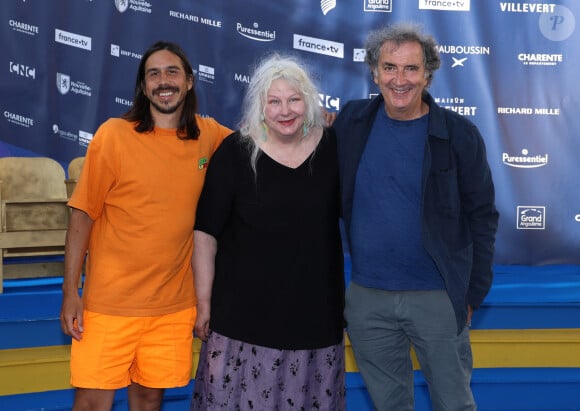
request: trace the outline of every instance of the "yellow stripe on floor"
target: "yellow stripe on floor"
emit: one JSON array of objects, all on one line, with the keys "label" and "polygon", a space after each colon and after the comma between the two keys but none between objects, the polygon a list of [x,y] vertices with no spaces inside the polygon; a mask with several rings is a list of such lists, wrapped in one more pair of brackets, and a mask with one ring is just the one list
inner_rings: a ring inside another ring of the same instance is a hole
[{"label": "yellow stripe on floor", "polygon": [[[580,329],[531,329],[526,330],[471,330],[471,339],[475,368],[528,368],[533,367],[580,368]],[[67,389],[72,388],[69,384],[70,375],[69,370],[70,345],[0,350],[0,395],[9,395]],[[358,372],[349,338],[346,336],[345,345],[346,372]],[[194,363],[192,375],[197,367],[201,342],[196,338],[193,343]],[[415,370],[419,367],[413,352]]]}]

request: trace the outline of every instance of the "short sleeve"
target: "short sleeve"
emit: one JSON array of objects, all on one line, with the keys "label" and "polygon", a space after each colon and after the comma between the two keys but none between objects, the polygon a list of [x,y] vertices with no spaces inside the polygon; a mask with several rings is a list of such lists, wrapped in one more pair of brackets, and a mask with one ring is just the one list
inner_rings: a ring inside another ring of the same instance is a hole
[{"label": "short sleeve", "polygon": [[195,230],[203,231],[217,238],[222,231],[231,213],[235,191],[236,166],[240,161],[240,155],[241,145],[239,141],[240,137],[239,133],[233,133],[225,139],[216,151],[210,161],[201,195],[197,206]]},{"label": "short sleeve", "polygon": [[112,121],[110,120],[102,125],[89,145],[86,152],[85,159],[79,180],[68,204],[71,207],[85,211],[93,220],[97,219],[101,214],[106,200],[107,195],[115,183],[116,179],[115,165],[115,158],[119,155],[115,151],[115,143],[114,145],[115,134],[112,128]]},{"label": "short sleeve", "polygon": [[212,152],[214,152],[226,137],[233,133],[233,131],[227,127],[221,124],[214,119],[210,117],[203,117],[196,115],[197,120],[198,124],[201,129],[204,136],[203,138],[211,138],[213,141],[213,145]]}]

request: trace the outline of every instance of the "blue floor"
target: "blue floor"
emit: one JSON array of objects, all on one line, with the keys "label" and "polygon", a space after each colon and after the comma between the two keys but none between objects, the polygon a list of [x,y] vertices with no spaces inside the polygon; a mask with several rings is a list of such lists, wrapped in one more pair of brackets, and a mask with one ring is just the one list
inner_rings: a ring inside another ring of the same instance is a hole
[{"label": "blue floor", "polygon": [[[559,266],[534,267],[524,266],[496,266],[493,286],[483,306],[474,314],[472,329],[527,329],[580,328],[580,266]],[[580,411],[580,368],[551,368],[533,369],[474,369],[472,388],[480,411]],[[8,280],[4,282],[5,291],[0,297],[0,349],[20,348],[69,344],[71,339],[60,332],[59,317],[61,294],[61,278],[50,278],[39,280]],[[47,392],[0,397],[0,411],[32,411],[71,410],[73,390]],[[349,411],[372,411],[371,405],[359,373],[347,373],[347,405]],[[187,410],[193,383],[186,387],[167,391],[163,411]],[[430,411],[428,391],[420,372],[416,372],[416,411]],[[114,411],[127,410],[125,389],[117,393]]]},{"label": "blue floor", "polygon": [[[496,266],[493,286],[481,309],[474,314],[472,329],[507,329],[580,328],[580,266],[543,266],[539,267],[519,266]],[[0,324],[35,322],[35,328],[19,327],[19,331],[0,337],[0,349],[69,344],[70,340],[60,332],[59,315],[61,300],[61,278],[49,278],[45,279],[8,280],[4,282],[4,294],[0,294]]]}]

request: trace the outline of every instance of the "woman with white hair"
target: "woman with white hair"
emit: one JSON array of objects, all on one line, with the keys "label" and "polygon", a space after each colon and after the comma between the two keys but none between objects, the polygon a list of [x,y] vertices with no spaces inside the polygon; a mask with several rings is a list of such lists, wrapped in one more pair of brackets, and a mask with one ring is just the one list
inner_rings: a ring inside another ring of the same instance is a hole
[{"label": "woman with white hair", "polygon": [[344,294],[343,259],[339,227],[339,200],[336,143],[332,130],[324,128],[323,113],[319,105],[319,94],[303,65],[293,58],[275,54],[263,60],[256,68],[245,97],[240,130],[226,138],[211,160],[197,211],[193,262],[198,309],[195,333],[203,342],[191,406],[192,410],[220,409],[235,410],[344,410],[343,298]]}]

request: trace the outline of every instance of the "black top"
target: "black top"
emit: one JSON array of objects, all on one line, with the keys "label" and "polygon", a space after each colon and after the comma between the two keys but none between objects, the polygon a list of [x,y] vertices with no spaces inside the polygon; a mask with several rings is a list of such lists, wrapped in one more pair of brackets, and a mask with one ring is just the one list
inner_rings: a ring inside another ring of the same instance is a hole
[{"label": "black top", "polygon": [[226,138],[212,158],[198,206],[195,229],[213,235],[218,241],[214,282],[212,294],[210,328],[225,336],[257,345],[282,349],[310,349],[326,347],[340,342],[343,335],[343,311],[344,289],[343,258],[339,228],[339,201],[336,139],[332,130],[326,130],[316,150],[305,162],[295,169],[284,166],[261,152],[257,162],[257,178],[250,167],[250,150],[237,131]]}]

